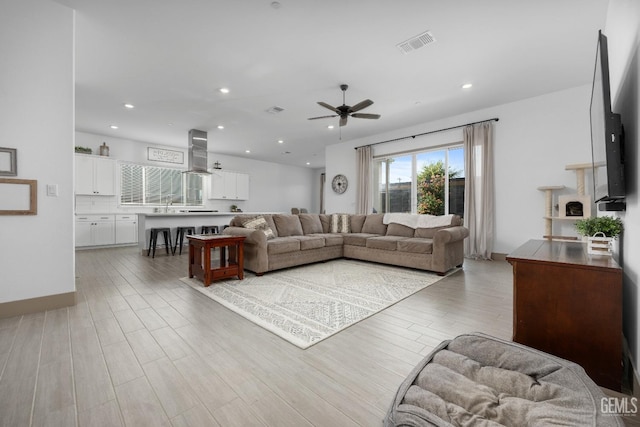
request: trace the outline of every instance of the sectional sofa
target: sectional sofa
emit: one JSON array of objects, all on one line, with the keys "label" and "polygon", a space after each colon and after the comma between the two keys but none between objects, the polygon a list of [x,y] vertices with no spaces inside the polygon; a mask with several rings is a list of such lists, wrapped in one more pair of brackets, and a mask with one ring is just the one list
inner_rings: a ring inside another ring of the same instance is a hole
[{"label": "sectional sofa", "polygon": [[431,271],[443,275],[452,268],[463,265],[463,241],[470,233],[462,224],[461,217],[454,215],[437,216],[402,214],[375,214],[363,215],[341,214],[265,214],[261,215],[239,215],[233,218],[223,233],[229,235],[241,235],[246,237],[244,245],[244,268],[259,275],[271,271],[311,263],[344,257]]}]

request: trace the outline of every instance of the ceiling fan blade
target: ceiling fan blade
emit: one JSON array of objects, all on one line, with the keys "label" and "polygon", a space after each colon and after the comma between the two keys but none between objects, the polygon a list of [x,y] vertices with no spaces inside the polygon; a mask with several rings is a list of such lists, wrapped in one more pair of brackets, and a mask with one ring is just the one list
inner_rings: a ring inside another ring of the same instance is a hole
[{"label": "ceiling fan blade", "polygon": [[349,108],[349,112],[351,113],[356,112],[365,108],[373,104],[373,103],[374,102],[369,99],[367,99]]},{"label": "ceiling fan blade", "polygon": [[356,113],[352,114],[351,115],[351,116],[356,118],[371,119],[379,119],[381,116],[378,114],[357,113]]},{"label": "ceiling fan blade", "polygon": [[330,115],[326,116],[323,116],[308,118],[308,120],[312,120],[328,118],[338,117],[338,115]]},{"label": "ceiling fan blade", "polygon": [[340,127],[345,126],[347,123],[348,116],[346,115],[342,115],[340,119],[339,124]]},{"label": "ceiling fan blade", "polygon": [[320,105],[328,109],[337,113],[340,113],[340,111],[336,108],[326,103],[319,101],[321,102],[316,102]]}]

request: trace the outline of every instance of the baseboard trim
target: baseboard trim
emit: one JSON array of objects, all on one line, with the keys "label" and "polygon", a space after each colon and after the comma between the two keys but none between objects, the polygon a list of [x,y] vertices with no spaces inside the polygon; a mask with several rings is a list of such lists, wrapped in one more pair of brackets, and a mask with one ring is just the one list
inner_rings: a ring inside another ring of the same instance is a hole
[{"label": "baseboard trim", "polygon": [[76,291],[67,293],[46,296],[22,300],[0,303],[0,318],[5,318],[28,314],[61,308],[76,305]]},{"label": "baseboard trim", "polygon": [[492,253],[491,255],[491,259],[495,261],[506,261],[507,254],[499,253]]}]

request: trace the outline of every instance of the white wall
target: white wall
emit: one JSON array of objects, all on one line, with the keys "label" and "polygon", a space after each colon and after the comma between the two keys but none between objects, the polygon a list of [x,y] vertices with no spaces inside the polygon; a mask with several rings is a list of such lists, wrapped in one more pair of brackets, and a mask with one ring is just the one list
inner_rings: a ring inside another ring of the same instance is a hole
[{"label": "white wall", "polygon": [[640,297],[638,277],[640,273],[640,207],[638,193],[639,188],[640,152],[637,148],[640,144],[640,108],[639,104],[640,94],[640,20],[640,3],[636,0],[610,0],[606,26],[604,31],[608,38],[610,73],[613,111],[621,115],[626,135],[625,172],[627,188],[627,211],[619,214],[623,221],[625,229],[622,241],[619,260],[623,268],[624,285],[623,298],[623,312],[624,334],[628,342],[636,372],[640,367],[640,329],[638,323],[638,307],[640,303]]},{"label": "white wall", "polygon": [[[350,185],[343,195],[335,195],[330,188],[325,190],[327,198],[327,212],[355,212],[356,163],[354,147],[496,117],[500,120],[494,123],[495,129],[494,153],[496,197],[496,231],[494,252],[507,254],[531,238],[541,238],[544,232],[544,194],[536,187],[551,185],[564,185],[568,188],[556,194],[576,194],[575,172],[565,170],[566,164],[585,163],[591,162],[589,115],[590,85],[570,89],[494,107],[374,137],[340,143],[328,147],[326,153],[327,181],[340,172],[348,176]],[[401,151],[462,141],[462,129],[450,131],[400,141],[375,147],[376,153]],[[565,225],[559,232],[574,230]]]},{"label": "white wall", "polygon": [[[37,216],[0,216],[1,243],[0,248],[0,303],[71,292],[75,291],[73,217],[73,159],[74,99],[73,46],[74,14],[72,10],[46,0],[8,0],[3,2],[0,18],[0,115],[0,146],[17,149],[18,179],[34,179],[38,181]],[[45,184],[58,184],[59,197],[46,197]]]},{"label": "white wall", "polygon": [[[273,163],[244,158],[218,154],[209,150],[208,155],[208,164],[212,165],[216,161],[220,162],[224,170],[246,173],[250,175],[250,188],[249,201],[204,200],[207,208],[223,211],[229,211],[232,203],[236,205],[245,212],[260,211],[290,212],[291,207],[306,208],[311,212],[318,212],[319,206],[319,186],[316,178],[317,170],[308,168]],[[187,150],[183,149],[82,132],[76,132],[76,145],[92,148],[94,153],[98,153],[98,148],[104,141],[110,148],[110,157],[119,160],[124,160],[144,164],[150,164],[163,167],[175,167],[185,170],[187,165]],[[184,152],[185,163],[181,165],[151,161],[147,160],[147,147],[155,147]],[[109,211],[118,211],[117,201],[113,197]],[[92,197],[93,201],[101,202],[99,197]],[[209,149],[215,146],[215,142],[210,142]],[[131,208],[136,211],[140,208]]]}]

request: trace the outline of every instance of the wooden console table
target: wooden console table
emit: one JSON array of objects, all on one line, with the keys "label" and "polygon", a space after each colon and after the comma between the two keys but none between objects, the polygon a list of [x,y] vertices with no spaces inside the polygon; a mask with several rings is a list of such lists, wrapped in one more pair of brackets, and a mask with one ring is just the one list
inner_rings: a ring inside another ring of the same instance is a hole
[{"label": "wooden console table", "polygon": [[589,256],[585,243],[544,240],[530,240],[507,256],[507,260],[513,267],[514,278],[513,299],[513,341],[524,344],[580,364],[598,385],[620,392],[622,376],[622,269],[610,256]]},{"label": "wooden console table", "polygon": [[[196,277],[203,281],[205,286],[209,286],[213,280],[236,276],[241,280],[243,279],[243,265],[244,257],[243,248],[244,236],[212,235],[186,235],[189,242],[189,278]],[[211,250],[216,247],[220,248],[220,254],[219,265],[211,266]],[[228,259],[226,255],[228,247]]]}]

